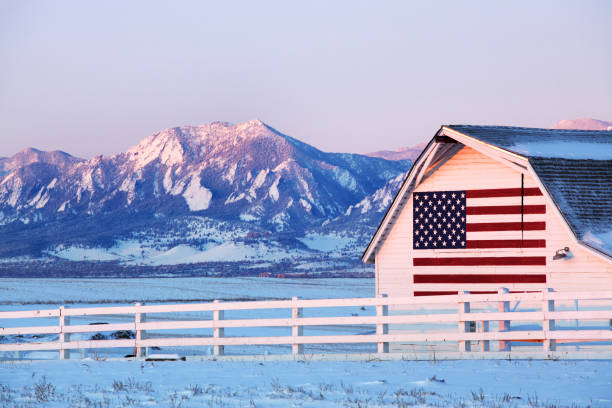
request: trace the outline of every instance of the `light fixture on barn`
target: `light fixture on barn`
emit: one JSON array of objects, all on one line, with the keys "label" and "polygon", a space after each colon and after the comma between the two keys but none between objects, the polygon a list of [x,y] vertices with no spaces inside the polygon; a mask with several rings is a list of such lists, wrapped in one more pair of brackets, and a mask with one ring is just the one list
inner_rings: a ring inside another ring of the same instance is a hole
[{"label": "light fixture on barn", "polygon": [[566,260],[572,258],[573,256],[570,251],[569,247],[565,247],[556,251],[556,252],[553,256],[553,260],[565,259]]}]

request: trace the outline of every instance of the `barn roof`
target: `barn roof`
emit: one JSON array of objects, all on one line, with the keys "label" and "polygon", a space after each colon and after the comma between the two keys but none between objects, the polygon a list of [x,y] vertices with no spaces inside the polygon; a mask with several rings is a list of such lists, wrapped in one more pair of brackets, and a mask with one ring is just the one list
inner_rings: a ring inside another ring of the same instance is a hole
[{"label": "barn roof", "polygon": [[457,146],[467,145],[513,168],[537,177],[565,220],[578,242],[612,258],[612,131],[593,131],[527,128],[499,126],[450,125],[441,127],[412,167],[362,257],[364,262],[373,262],[375,254],[385,238],[399,212],[424,175],[436,171],[429,166],[439,161],[443,155],[451,155],[458,150]]}]

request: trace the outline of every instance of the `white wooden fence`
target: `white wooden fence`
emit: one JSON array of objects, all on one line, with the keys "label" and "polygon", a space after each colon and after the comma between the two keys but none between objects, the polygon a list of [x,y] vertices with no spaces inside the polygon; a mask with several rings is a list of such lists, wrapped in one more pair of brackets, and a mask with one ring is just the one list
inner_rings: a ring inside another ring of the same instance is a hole
[{"label": "white wooden fence", "polygon": [[[473,342],[478,341],[484,353],[492,351],[491,343],[496,341],[497,349],[509,350],[510,342],[531,342],[545,351],[555,350],[558,343],[566,342],[612,342],[612,331],[609,326],[612,322],[612,291],[594,292],[563,292],[509,293],[501,288],[498,294],[470,294],[466,292],[454,296],[351,298],[306,300],[300,299],[273,301],[219,302],[160,305],[146,305],[76,308],[0,312],[0,326],[7,326],[0,328],[0,352],[34,350],[58,350],[60,359],[67,358],[72,349],[134,348],[136,356],[143,357],[149,347],[187,347],[212,346],[216,355],[224,355],[224,346],[291,345],[293,354],[304,354],[304,345],[317,344],[376,343],[378,353],[389,353],[389,344],[402,344],[418,342],[447,342],[453,344],[464,354],[470,354]],[[359,316],[304,317],[303,309],[314,308],[330,309],[343,307],[375,307],[375,315]],[[373,325],[376,333],[368,334],[304,335],[304,327]],[[251,337],[225,336],[225,328],[282,327],[291,328],[291,335]],[[284,309],[292,312],[285,318],[225,319],[225,312],[240,310],[261,310],[265,309]],[[127,323],[96,325],[70,325],[70,318],[117,314],[131,320]],[[76,333],[94,333],[101,331],[133,331],[136,338],[108,340],[71,340],[70,336]],[[191,312],[212,312],[212,320],[194,320],[146,321],[146,315],[172,313],[173,316]],[[170,330],[175,332],[180,329],[212,329],[212,335],[193,337],[182,336],[147,338],[146,332]],[[601,300],[609,306],[595,310],[555,310],[555,304],[568,301],[575,302]],[[452,324],[457,330],[409,332],[394,329],[408,324]],[[6,323],[15,319],[27,319],[31,322],[33,318],[58,318],[58,324],[49,326],[8,327]],[[603,325],[595,329],[583,328],[556,330],[555,321],[603,321]],[[58,335],[55,341],[36,341],[6,342],[19,336],[38,335]],[[527,311],[512,311],[509,305],[513,302],[536,305]],[[511,326],[526,322],[537,323],[537,329],[516,330]],[[430,305],[445,305],[447,312],[428,314]],[[413,311],[408,314],[402,312],[407,308]],[[480,331],[473,330],[477,321]]]}]

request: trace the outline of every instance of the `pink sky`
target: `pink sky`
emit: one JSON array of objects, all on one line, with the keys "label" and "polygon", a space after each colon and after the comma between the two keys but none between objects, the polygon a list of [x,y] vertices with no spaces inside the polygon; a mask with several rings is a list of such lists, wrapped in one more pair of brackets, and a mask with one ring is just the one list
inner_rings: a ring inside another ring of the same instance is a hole
[{"label": "pink sky", "polygon": [[602,1],[516,1],[503,4],[483,1],[402,2],[317,1],[301,3],[277,1],[183,2],[82,2],[78,1],[30,2],[11,0],[0,3],[0,156],[9,156],[29,145],[45,150],[60,149],[81,157],[121,152],[151,133],[171,126],[203,124],[218,120],[236,123],[258,118],[285,133],[327,151],[366,152],[415,144],[431,136],[441,124],[454,123],[513,125],[547,127],[564,118],[591,117],[612,121],[612,2]]}]

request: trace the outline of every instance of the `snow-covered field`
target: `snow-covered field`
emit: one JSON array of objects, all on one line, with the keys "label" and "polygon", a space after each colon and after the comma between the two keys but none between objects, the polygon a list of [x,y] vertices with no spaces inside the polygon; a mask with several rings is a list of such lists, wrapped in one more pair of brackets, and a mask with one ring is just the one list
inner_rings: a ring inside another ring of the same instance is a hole
[{"label": "snow-covered field", "polygon": [[149,278],[125,279],[0,279],[0,304],[45,304],[56,305],[76,303],[115,303],[140,302],[197,301],[220,299],[224,300],[239,299],[286,299],[295,296],[306,299],[325,298],[368,297],[374,296],[374,279],[286,279],[246,277],[242,278]]},{"label": "snow-covered field", "polygon": [[609,362],[601,361],[461,361],[427,362],[404,361],[388,362],[371,361],[363,362],[231,362],[209,361],[163,362],[129,362],[86,360],[36,363],[0,363],[0,405],[4,407],[260,407],[557,407],[612,407],[612,385]]},{"label": "snow-covered field", "polygon": [[[77,352],[70,361],[14,361],[9,357],[0,362],[0,407],[138,407],[142,406],[187,407],[297,406],[398,407],[416,406],[425,407],[612,407],[612,362],[604,360],[594,361],[438,361],[428,362],[406,361],[313,361],[271,361],[274,356],[261,356],[257,361],[215,361],[193,358],[186,361],[160,362],[102,360],[103,356],[87,354],[88,359],[76,360]],[[373,296],[374,282],[370,279],[342,279],[300,280],[257,278],[214,279],[210,278],[166,278],[162,279],[78,279],[4,280],[0,282],[0,310],[48,308],[64,303],[91,304],[102,303],[190,301],[219,299],[266,299],[289,298],[368,297]]]}]

